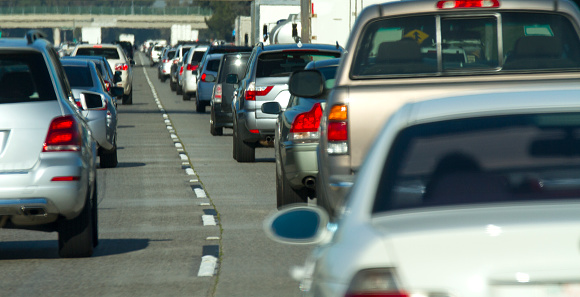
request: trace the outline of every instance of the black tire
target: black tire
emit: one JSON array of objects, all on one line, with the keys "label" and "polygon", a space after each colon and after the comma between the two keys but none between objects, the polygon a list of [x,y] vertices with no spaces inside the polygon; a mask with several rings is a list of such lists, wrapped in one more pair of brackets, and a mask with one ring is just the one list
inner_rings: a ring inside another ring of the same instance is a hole
[{"label": "black tire", "polygon": [[223,135],[223,127],[215,127],[215,122],[213,110],[212,109],[210,119],[211,117],[210,126],[210,134],[214,136],[219,136]]},{"label": "black tire", "polygon": [[165,83],[167,79],[168,78],[164,75],[161,75],[160,81],[163,83]]},{"label": "black tire", "polygon": [[92,214],[94,213],[92,199],[87,199],[84,207],[80,214],[76,218],[69,220],[62,218],[59,220],[58,231],[58,240],[59,256],[63,258],[72,258],[89,257],[93,255],[94,242],[93,244],[94,234],[93,221]]},{"label": "black tire", "polygon": [[[237,126],[235,122],[234,121],[233,130],[233,134],[232,141],[233,139],[232,148],[232,156],[234,160],[237,160],[237,149],[236,145],[237,141]],[[235,115],[234,116],[235,118]]]},{"label": "black tire", "polygon": [[93,243],[93,247],[97,246],[99,242],[98,223],[98,200],[97,187],[97,183],[95,179],[95,181],[92,199],[92,215]]},{"label": "black tire", "polygon": [[236,149],[236,153],[237,159],[235,159],[239,162],[255,162],[255,149],[254,145],[243,141],[241,137],[240,136],[240,128],[238,125],[238,131],[236,139],[235,138],[236,143],[235,145]]},{"label": "black tire", "polygon": [[170,81],[169,83],[171,91],[176,91],[176,83],[173,82],[171,78],[170,77]]},{"label": "black tire", "polygon": [[176,93],[177,95],[181,95],[183,94],[183,90],[182,86],[180,86],[177,82],[176,87]]},{"label": "black tire", "polygon": [[123,105],[130,105],[132,104],[133,94],[133,90],[132,88],[129,94],[130,95],[123,95],[123,97],[122,101]]},{"label": "black tire", "polygon": [[100,167],[103,168],[114,168],[118,165],[117,150],[116,144],[113,149],[109,150],[104,150],[101,152],[100,159]]},{"label": "black tire", "polygon": [[[278,209],[286,205],[298,203],[307,203],[307,196],[306,191],[300,191],[298,192],[293,189],[284,175],[276,178],[277,185],[277,205]],[[280,183],[280,185],[277,184]]]},{"label": "black tire", "polygon": [[182,99],[183,101],[187,101],[191,100],[191,95],[187,93],[183,92],[182,95]]},{"label": "black tire", "polygon": [[205,104],[198,99],[196,95],[196,112],[199,113],[205,113]]}]

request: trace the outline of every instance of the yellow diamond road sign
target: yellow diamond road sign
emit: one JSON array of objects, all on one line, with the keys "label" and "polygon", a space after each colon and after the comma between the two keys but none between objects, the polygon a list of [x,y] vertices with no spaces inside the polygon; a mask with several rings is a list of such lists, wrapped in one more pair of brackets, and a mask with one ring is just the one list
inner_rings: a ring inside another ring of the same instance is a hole
[{"label": "yellow diamond road sign", "polygon": [[404,35],[405,38],[410,38],[414,40],[419,44],[421,44],[425,39],[429,37],[429,35],[417,29],[413,30]]}]

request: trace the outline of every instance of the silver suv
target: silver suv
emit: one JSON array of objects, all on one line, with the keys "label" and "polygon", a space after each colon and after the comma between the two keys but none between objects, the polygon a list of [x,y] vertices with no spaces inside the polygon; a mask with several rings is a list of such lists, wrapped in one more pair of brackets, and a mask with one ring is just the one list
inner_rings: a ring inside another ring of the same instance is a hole
[{"label": "silver suv", "polygon": [[[0,228],[58,232],[58,248],[60,257],[90,257],[98,241],[97,218],[96,144],[84,119],[75,106],[72,92],[58,54],[51,44],[44,39],[41,33],[29,32],[26,39],[0,38],[0,113],[2,117],[0,124]],[[85,106],[93,106],[82,97],[80,102]]]},{"label": "silver suv", "polygon": [[261,105],[266,102],[277,101],[283,108],[287,106],[290,96],[288,89],[288,80],[293,71],[304,69],[308,62],[340,57],[343,49],[333,45],[311,44],[299,44],[281,44],[265,46],[261,44],[255,46],[249,59],[244,78],[239,81],[237,74],[233,74],[227,78],[226,82],[239,84],[232,102],[233,118],[233,158],[240,162],[255,162],[255,147],[260,146],[272,146],[275,133],[277,115],[261,112]]}]

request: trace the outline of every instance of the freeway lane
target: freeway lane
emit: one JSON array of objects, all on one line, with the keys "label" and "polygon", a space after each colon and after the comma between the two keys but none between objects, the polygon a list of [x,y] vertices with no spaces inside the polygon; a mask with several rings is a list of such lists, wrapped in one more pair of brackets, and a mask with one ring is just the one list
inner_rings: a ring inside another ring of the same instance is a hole
[{"label": "freeway lane", "polygon": [[[170,90],[168,84],[159,82],[155,68],[138,66],[134,68],[134,104],[127,106],[119,105],[119,126],[118,131],[119,167],[110,169],[98,169],[98,179],[100,243],[92,257],[85,259],[59,259],[57,252],[57,234],[51,233],[0,229],[0,296],[169,296],[299,296],[298,283],[290,278],[288,272],[292,266],[302,264],[309,247],[283,246],[267,239],[261,228],[263,218],[275,209],[274,165],[272,148],[257,149],[258,162],[254,164],[239,164],[231,158],[231,130],[225,130],[226,136],[214,137],[209,134],[209,113],[196,114],[193,102],[184,102]],[[183,165],[145,75],[145,71],[167,113],[199,179],[199,183],[191,183]],[[218,250],[222,253],[214,276],[198,277],[202,255],[216,254]],[[217,214],[219,226],[202,226],[202,215]],[[202,186],[209,198],[198,199],[191,186]]]},{"label": "freeway lane", "polygon": [[199,177],[200,183],[215,206],[222,230],[220,247],[222,254],[220,261],[218,282],[216,287],[215,296],[299,296],[298,283],[290,278],[289,271],[292,266],[302,264],[310,248],[278,244],[268,239],[262,230],[262,220],[276,208],[275,195],[275,168],[273,148],[256,148],[256,163],[237,163],[232,157],[232,129],[224,129],[224,136],[212,136],[209,132],[209,106],[206,113],[201,114],[195,113],[195,101],[183,101],[181,96],[170,91],[168,82],[162,83],[158,80],[156,67],[145,69],[189,157],[193,168]]}]

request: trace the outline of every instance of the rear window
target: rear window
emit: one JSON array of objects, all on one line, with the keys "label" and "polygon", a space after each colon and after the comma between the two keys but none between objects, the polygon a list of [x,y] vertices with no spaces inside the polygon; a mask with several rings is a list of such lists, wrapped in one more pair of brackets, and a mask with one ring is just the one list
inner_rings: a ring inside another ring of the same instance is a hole
[{"label": "rear window", "polygon": [[199,63],[203,57],[205,53],[205,51],[194,51],[191,59],[192,65],[195,62]]},{"label": "rear window", "polygon": [[175,52],[177,51],[173,50],[169,50],[171,51],[167,51],[166,55],[168,59],[173,59],[175,55]]},{"label": "rear window", "polygon": [[89,67],[69,66],[63,66],[65,70],[70,86],[74,88],[77,87],[92,87],[94,86],[91,73]]},{"label": "rear window", "polygon": [[398,17],[379,20],[366,25],[359,43],[351,72],[352,78],[371,78],[375,76],[398,75],[468,74],[475,72],[497,72],[541,70],[546,71],[580,70],[580,43],[578,35],[570,21],[565,17],[557,14],[510,12],[465,17],[424,15],[420,16]]},{"label": "rear window", "polygon": [[214,60],[209,60],[206,67],[206,70],[209,71],[217,72],[219,70],[220,60],[221,59],[212,59]]},{"label": "rear window", "polygon": [[223,62],[220,70],[219,71],[219,78],[218,82],[224,82],[228,74],[237,74],[238,77],[243,77],[246,71],[247,64],[250,54],[239,54],[237,55],[228,55],[223,58]]},{"label": "rear window", "polygon": [[374,212],[403,209],[479,203],[520,202],[554,199],[578,199],[580,193],[580,113],[556,114],[513,115],[444,121],[413,126],[402,131],[395,140],[383,172],[374,205]]},{"label": "rear window", "polygon": [[22,52],[13,54],[0,54],[0,104],[5,103],[22,103],[36,101],[43,101],[56,100],[56,94],[43,56],[39,53],[33,53]]},{"label": "rear window", "polygon": [[334,53],[315,51],[282,51],[284,52],[264,53],[258,57],[256,73],[256,77],[280,77],[289,76],[294,71],[303,69],[309,62],[341,57],[339,52]]},{"label": "rear window", "polygon": [[108,59],[120,59],[119,52],[118,54],[117,48],[91,48],[83,47],[78,49],[75,55],[99,56],[102,56]]}]

